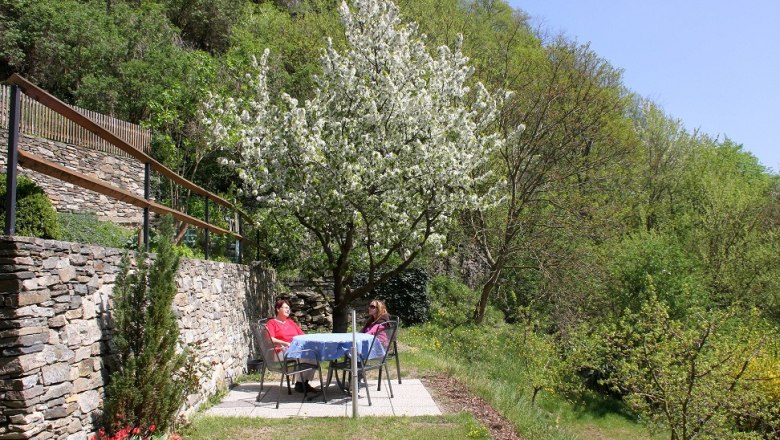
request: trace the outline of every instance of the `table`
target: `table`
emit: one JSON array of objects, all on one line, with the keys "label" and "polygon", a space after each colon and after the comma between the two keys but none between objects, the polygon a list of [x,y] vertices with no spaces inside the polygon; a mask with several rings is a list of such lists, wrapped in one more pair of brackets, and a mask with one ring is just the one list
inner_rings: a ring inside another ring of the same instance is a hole
[{"label": "table", "polygon": [[[322,333],[320,334],[310,334],[295,336],[287,350],[287,358],[298,358],[305,357],[307,353],[301,353],[301,350],[312,350],[318,354],[320,362],[329,361],[334,361],[343,357],[350,353],[352,347],[353,333]],[[368,357],[371,359],[383,356],[385,352],[384,346],[378,342],[372,346],[373,335],[361,333],[356,334],[358,358],[362,357],[362,354],[371,350]]]},{"label": "table", "polygon": [[[320,363],[328,360],[331,364],[350,353],[352,348],[353,338],[353,333],[323,333],[321,334],[310,334],[295,336],[286,352],[288,358],[303,358],[310,356],[309,352],[302,352],[302,350],[312,350],[318,354]],[[359,333],[355,335],[358,358],[362,358],[364,353],[370,351],[368,359],[381,358],[385,353],[385,349],[379,341],[372,345],[374,335]],[[345,393],[349,393],[348,384],[343,383],[336,377],[338,387]],[[327,380],[324,386],[326,387],[330,384],[333,370],[329,367]]]}]

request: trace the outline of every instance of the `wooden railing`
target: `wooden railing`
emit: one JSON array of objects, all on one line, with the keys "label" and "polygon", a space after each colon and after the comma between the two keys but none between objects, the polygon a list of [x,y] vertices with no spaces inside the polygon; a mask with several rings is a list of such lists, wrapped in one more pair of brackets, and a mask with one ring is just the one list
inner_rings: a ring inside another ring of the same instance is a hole
[{"label": "wooden railing", "polygon": [[[49,139],[117,155],[126,155],[126,153],[109,142],[29,97],[24,94],[21,98],[21,111],[20,132],[27,135]],[[68,106],[106,128],[137,150],[150,153],[151,135],[150,131],[137,125],[95,112],[87,110],[74,106]],[[0,128],[8,129],[10,93],[11,87],[0,83]]]},{"label": "wooden railing", "polygon": [[[75,126],[90,133],[128,156],[145,164],[145,193],[143,197],[47,160],[34,154],[19,150],[17,145],[11,145],[19,135],[9,135],[9,174],[12,167],[11,152],[17,157],[18,163],[28,168],[144,209],[144,238],[148,246],[149,212],[171,215],[178,220],[205,230],[207,239],[205,252],[208,259],[208,231],[229,235],[243,242],[244,238],[240,233],[229,231],[208,222],[208,205],[210,201],[236,212],[241,219],[251,223],[251,218],[244,212],[226,200],[208,191],[180,176],[144,152],[138,149],[99,123],[90,116],[64,103],[19,75],[14,74],[6,82],[19,87],[22,92],[19,102],[26,96],[28,100],[44,107]],[[203,196],[206,201],[206,217],[205,222],[182,212],[164,206],[149,199],[149,182],[152,170],[196,194]],[[15,193],[15,188],[8,188],[8,194]],[[19,129],[19,121],[11,122]],[[21,103],[21,114],[25,108]],[[6,120],[13,121],[12,115]],[[24,116],[20,115],[19,120],[24,120]],[[5,112],[10,115],[10,109]]]}]

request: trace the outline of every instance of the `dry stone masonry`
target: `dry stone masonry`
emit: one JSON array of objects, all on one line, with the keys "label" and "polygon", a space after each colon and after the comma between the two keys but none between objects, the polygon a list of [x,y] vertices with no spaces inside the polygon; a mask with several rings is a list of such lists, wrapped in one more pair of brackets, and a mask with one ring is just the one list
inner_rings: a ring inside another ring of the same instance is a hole
[{"label": "dry stone masonry", "polygon": [[[47,160],[96,178],[143,197],[144,168],[143,164],[133,159],[118,156],[92,149],[82,148],[56,141],[22,135],[20,139],[20,149],[33,153]],[[64,212],[94,213],[102,220],[128,226],[138,225],[142,223],[142,210],[134,206],[54,178],[19,167],[19,174],[29,177],[42,187],[57,211]],[[0,130],[0,145],[8,145],[8,130]],[[6,173],[6,154],[1,154],[0,159],[0,172]]]},{"label": "dry stone masonry", "polygon": [[[112,363],[111,342],[113,331],[111,296],[123,250],[32,238],[0,236],[0,405],[0,439],[87,439],[95,430],[102,406],[104,386],[108,378],[104,365]],[[194,350],[202,367],[201,390],[185,399],[185,413],[191,412],[217,389],[231,384],[236,376],[245,372],[247,359],[252,357],[249,322],[270,314],[276,282],[274,272],[261,267],[195,260],[182,260],[177,279],[178,290],[174,306],[183,339]]]}]

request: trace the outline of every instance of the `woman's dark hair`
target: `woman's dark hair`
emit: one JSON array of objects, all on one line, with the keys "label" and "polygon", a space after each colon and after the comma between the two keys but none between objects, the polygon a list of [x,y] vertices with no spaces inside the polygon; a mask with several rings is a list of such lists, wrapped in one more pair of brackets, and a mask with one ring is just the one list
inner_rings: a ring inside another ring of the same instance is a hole
[{"label": "woman's dark hair", "polygon": [[274,310],[276,313],[285,303],[288,307],[292,307],[291,306],[289,302],[286,298],[278,298],[275,303]]}]

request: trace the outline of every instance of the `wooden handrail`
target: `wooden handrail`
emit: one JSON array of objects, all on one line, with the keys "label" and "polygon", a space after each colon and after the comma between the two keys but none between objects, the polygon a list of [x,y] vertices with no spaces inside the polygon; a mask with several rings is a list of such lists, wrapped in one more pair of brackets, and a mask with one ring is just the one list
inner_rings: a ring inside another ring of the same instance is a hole
[{"label": "wooden handrail", "polygon": [[97,179],[46,160],[41,157],[19,149],[19,164],[25,167],[82,187],[141,208],[147,208],[159,214],[169,214],[178,220],[216,233],[229,235],[240,240],[243,236],[210,224],[181,212],[144,198],[123,189],[106,184]]},{"label": "wooden handrail", "polygon": [[196,193],[206,197],[225,207],[236,211],[246,220],[253,223],[252,218],[231,203],[191,182],[180,176],[147,154],[137,149],[98,124],[88,117],[80,113],[55,97],[18,74],[13,74],[6,82],[19,86],[25,94],[110,143],[141,162],[151,164],[152,169],[158,172],[172,181]]}]

